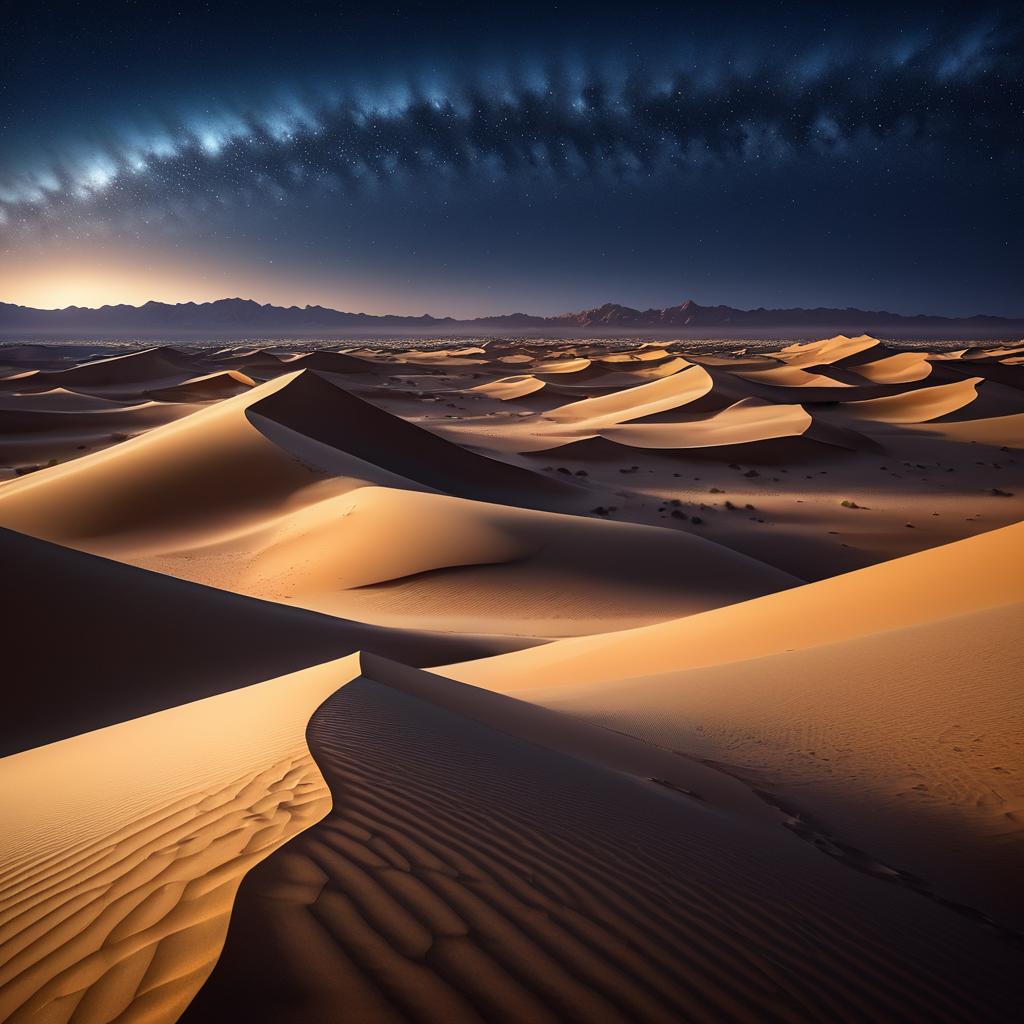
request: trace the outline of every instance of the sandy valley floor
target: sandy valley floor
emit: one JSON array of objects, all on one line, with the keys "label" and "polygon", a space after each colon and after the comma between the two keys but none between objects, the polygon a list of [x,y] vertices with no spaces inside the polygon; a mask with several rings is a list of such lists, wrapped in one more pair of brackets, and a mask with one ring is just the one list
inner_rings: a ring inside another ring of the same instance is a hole
[{"label": "sandy valley floor", "polygon": [[844,337],[793,346],[488,341],[439,347],[124,348],[27,345],[0,347],[0,547],[4,561],[7,688],[0,741],[0,1020],[81,1024],[207,1022],[1002,1021],[1018,1020],[1024,984],[1024,345],[925,349]]}]

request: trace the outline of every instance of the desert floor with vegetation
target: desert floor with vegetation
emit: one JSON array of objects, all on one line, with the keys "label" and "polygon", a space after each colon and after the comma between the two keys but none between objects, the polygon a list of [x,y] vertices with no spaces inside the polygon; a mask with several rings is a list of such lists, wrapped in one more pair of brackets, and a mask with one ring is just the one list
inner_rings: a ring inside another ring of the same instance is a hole
[{"label": "desert floor with vegetation", "polygon": [[4,561],[5,705],[0,721],[0,1021],[57,1024],[436,1022],[1017,1021],[1024,981],[1024,344],[920,348],[842,336],[812,343],[538,342],[111,348],[85,343],[0,346],[0,547]]}]

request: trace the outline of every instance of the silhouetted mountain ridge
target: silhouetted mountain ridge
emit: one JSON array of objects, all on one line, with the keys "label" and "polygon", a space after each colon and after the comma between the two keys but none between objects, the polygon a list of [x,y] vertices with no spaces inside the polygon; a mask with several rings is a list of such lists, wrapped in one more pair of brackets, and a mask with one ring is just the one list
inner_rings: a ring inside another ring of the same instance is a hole
[{"label": "silhouetted mountain ridge", "polygon": [[770,331],[793,328],[830,332],[946,331],[950,337],[967,337],[979,330],[1012,335],[1024,331],[1024,320],[982,315],[958,318],[920,314],[913,316],[852,308],[739,309],[724,305],[702,306],[691,299],[674,306],[641,310],[611,302],[591,309],[549,316],[518,313],[463,319],[448,317],[355,313],[314,305],[281,307],[236,297],[201,303],[189,302],[174,304],[150,301],[140,306],[121,304],[92,308],[73,306],[51,311],[0,302],[0,334],[111,336],[206,333],[279,335],[328,333],[335,331],[421,333],[525,329],[531,331],[590,328],[624,331],[680,329],[690,333],[708,330],[716,333]]}]

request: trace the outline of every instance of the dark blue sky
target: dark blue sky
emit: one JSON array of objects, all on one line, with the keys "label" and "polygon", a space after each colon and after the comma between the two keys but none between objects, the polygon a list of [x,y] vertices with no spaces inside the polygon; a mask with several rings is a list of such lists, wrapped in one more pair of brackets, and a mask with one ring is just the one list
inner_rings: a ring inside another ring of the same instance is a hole
[{"label": "dark blue sky", "polygon": [[265,301],[325,304],[374,312],[557,312],[610,301],[659,306],[690,298],[741,306],[848,305],[908,312],[1024,314],[1022,5],[823,5],[633,4],[602,8],[568,5],[397,5],[299,3],[23,4],[5,16],[0,56],[0,299],[45,306],[243,295]]}]

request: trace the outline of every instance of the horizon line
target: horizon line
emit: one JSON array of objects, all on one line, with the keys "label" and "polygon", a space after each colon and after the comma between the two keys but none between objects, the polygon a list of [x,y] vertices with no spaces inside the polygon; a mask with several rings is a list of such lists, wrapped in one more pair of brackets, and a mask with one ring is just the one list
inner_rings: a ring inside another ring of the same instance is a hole
[{"label": "horizon line", "polygon": [[0,299],[0,305],[41,312],[63,312],[74,310],[97,312],[107,309],[126,308],[139,310],[149,306],[208,306],[228,302],[248,303],[266,309],[320,310],[348,315],[378,318],[428,319],[464,322],[521,316],[552,320],[608,307],[615,307],[643,313],[680,308],[689,304],[699,309],[729,308],[741,313],[804,311],[854,312],[865,314],[894,316],[909,319],[920,317],[965,320],[983,317],[993,319],[1011,321],[1024,320],[1024,313],[1012,315],[977,312],[956,315],[925,312],[898,313],[885,309],[870,309],[858,306],[768,306],[738,307],[723,303],[704,304],[690,298],[674,304],[643,308],[616,301],[608,301],[592,306],[550,314],[534,313],[519,309],[504,313],[492,312],[474,316],[440,315],[428,313],[373,313],[357,310],[347,310],[316,303],[284,305],[235,295],[200,301],[192,300],[170,301],[151,299],[136,305],[129,302],[104,303],[98,307],[72,304],[65,306],[34,306]]}]

